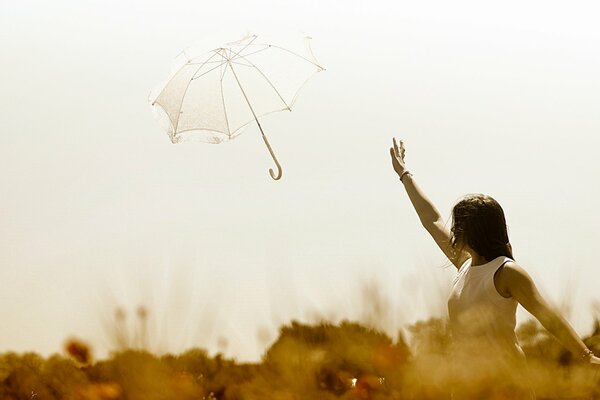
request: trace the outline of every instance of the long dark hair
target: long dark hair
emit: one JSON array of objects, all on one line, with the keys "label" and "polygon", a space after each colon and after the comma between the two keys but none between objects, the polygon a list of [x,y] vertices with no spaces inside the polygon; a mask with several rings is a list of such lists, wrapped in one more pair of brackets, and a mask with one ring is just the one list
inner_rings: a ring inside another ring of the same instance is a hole
[{"label": "long dark hair", "polygon": [[498,202],[489,196],[481,194],[472,194],[464,196],[452,209],[452,247],[460,252],[467,245],[488,262],[500,256],[504,256],[514,259],[509,239],[504,212]]}]

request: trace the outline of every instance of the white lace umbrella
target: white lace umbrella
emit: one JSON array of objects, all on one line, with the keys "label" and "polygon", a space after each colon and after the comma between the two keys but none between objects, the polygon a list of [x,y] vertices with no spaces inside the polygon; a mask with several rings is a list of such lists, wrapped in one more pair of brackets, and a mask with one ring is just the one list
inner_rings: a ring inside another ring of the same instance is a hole
[{"label": "white lace umbrella", "polygon": [[249,123],[256,122],[266,145],[277,167],[277,174],[269,168],[272,179],[281,179],[282,169],[264,133],[259,118],[270,113],[286,110],[290,111],[302,86],[313,76],[324,69],[319,65],[310,48],[310,38],[305,38],[305,52],[301,54],[273,44],[259,43],[257,35],[253,35],[198,56],[190,56],[184,51],[184,60],[166,84],[150,95],[149,100],[157,115],[162,121],[173,143],[188,139],[217,144],[237,137]]}]

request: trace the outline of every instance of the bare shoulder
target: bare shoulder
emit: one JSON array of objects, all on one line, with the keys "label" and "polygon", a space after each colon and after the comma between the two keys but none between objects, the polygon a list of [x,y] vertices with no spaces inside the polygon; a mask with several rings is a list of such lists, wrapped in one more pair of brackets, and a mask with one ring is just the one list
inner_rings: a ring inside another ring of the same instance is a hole
[{"label": "bare shoulder", "polygon": [[504,297],[511,297],[514,299],[539,320],[543,315],[547,315],[551,307],[539,292],[533,280],[527,272],[521,266],[514,262],[509,262],[502,268],[498,275],[498,281],[494,281],[497,291]]},{"label": "bare shoulder", "polygon": [[528,276],[528,275],[524,268],[516,262],[511,260],[504,263],[502,268],[500,268],[499,273],[505,274],[512,277],[522,276],[524,275]]},{"label": "bare shoulder", "polygon": [[531,278],[524,268],[514,261],[508,261],[497,271],[494,277],[494,283],[499,294],[506,298],[512,297],[512,294],[516,288],[521,288],[532,285],[533,283]]}]

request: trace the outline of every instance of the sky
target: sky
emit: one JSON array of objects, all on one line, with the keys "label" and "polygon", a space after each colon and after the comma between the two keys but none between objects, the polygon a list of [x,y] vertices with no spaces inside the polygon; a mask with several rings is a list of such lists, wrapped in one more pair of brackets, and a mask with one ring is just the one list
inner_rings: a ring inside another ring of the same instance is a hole
[{"label": "sky", "polygon": [[[60,352],[65,339],[74,335],[90,342],[100,358],[112,350],[119,327],[113,316],[117,308],[126,312],[126,332],[135,336],[137,308],[148,310],[148,344],[154,352],[178,352],[196,346],[243,360],[257,360],[276,335],[278,327],[294,319],[311,322],[324,318],[368,320],[392,335],[417,319],[445,315],[445,303],[454,272],[421,226],[391,166],[388,151],[393,135],[405,140],[408,169],[445,217],[462,194],[480,192],[496,198],[504,208],[516,260],[529,272],[546,298],[562,310],[580,334],[588,333],[600,300],[597,258],[600,161],[597,156],[600,127],[600,27],[596,21],[600,7],[595,1],[552,2],[334,1],[77,1],[60,0],[0,3],[0,285],[0,351]],[[187,46],[215,47],[248,34],[311,35],[314,54],[327,70],[315,76],[303,89],[293,111],[266,116],[261,122],[283,167],[283,178],[275,183],[267,174],[272,162],[256,127],[250,126],[237,139],[220,144],[172,143],[153,117],[148,101],[149,91],[169,76],[172,60]],[[374,314],[377,304],[384,304],[382,315]]]}]

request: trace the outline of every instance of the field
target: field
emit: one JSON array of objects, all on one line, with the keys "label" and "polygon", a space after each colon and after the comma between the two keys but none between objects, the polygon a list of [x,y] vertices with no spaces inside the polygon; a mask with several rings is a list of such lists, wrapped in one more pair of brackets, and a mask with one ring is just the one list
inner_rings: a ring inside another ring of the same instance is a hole
[{"label": "field", "polygon": [[[310,325],[294,322],[280,328],[279,337],[266,351],[260,363],[239,363],[220,355],[210,356],[203,349],[191,349],[180,355],[156,355],[140,349],[121,349],[106,360],[97,361],[91,360],[91,348],[84,342],[71,340],[66,343],[64,354],[43,358],[33,353],[23,354],[5,353],[0,356],[0,399],[5,400],[27,399],[46,400],[56,399],[79,400],[164,400],[221,399],[225,400],[260,399],[288,400],[305,399],[449,399],[453,383],[449,359],[450,338],[446,320],[433,318],[410,325],[405,333],[393,338],[360,324],[345,321],[339,324],[323,323]],[[527,356],[530,370],[530,384],[534,387],[538,399],[600,399],[600,373],[572,359],[550,335],[533,320],[521,325],[518,330],[519,339]],[[470,387],[473,399],[504,399],[519,398],[505,391],[494,391],[491,381],[482,380]],[[594,329],[584,341],[598,354],[600,350],[600,322],[596,321]],[[483,352],[482,361],[488,356]]]}]

